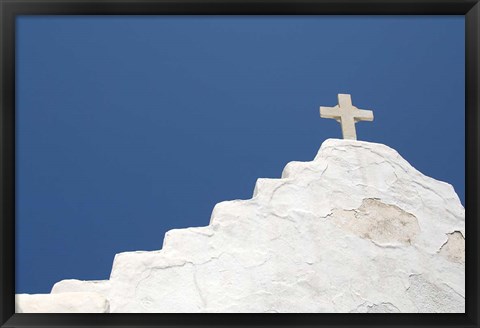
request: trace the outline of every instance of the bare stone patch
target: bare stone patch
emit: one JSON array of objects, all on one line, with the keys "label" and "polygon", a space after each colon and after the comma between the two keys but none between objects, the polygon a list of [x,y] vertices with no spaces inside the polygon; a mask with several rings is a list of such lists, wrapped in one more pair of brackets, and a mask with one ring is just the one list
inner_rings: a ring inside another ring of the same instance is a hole
[{"label": "bare stone patch", "polygon": [[363,200],[362,205],[356,210],[333,210],[334,222],[347,230],[356,234],[362,238],[368,239],[381,246],[384,244],[394,244],[399,243],[403,245],[410,245],[420,230],[417,219],[415,216],[394,205],[386,204],[377,199],[369,198]]},{"label": "bare stone patch", "polygon": [[454,231],[453,233],[447,234],[448,238],[444,245],[443,244],[438,253],[442,256],[446,257],[449,261],[460,263],[465,263],[465,239],[462,234],[458,231]]}]

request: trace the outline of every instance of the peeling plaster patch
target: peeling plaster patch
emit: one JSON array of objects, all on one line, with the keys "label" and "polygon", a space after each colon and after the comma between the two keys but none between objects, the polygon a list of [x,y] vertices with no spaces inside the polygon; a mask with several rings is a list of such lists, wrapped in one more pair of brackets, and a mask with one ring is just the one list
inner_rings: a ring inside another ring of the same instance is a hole
[{"label": "peeling plaster patch", "polygon": [[366,301],[361,304],[355,309],[349,312],[352,313],[401,313],[400,309],[396,307],[396,306],[389,302],[384,302],[377,304],[372,303],[367,301]]},{"label": "peeling plaster patch", "polygon": [[411,275],[409,278],[410,287],[406,291],[408,296],[420,313],[441,313],[445,312],[454,313],[465,313],[465,298],[447,286],[442,287],[427,280],[421,275]]},{"label": "peeling plaster patch", "polygon": [[454,232],[447,234],[448,238],[446,242],[442,245],[438,253],[442,256],[453,262],[461,263],[465,263],[465,240],[462,234],[458,231],[454,231]]},{"label": "peeling plaster patch", "polygon": [[347,230],[356,234],[362,238],[370,240],[379,246],[390,245],[399,242],[404,245],[410,245],[420,230],[417,219],[415,216],[394,205],[386,204],[377,199],[371,198],[363,199],[362,205],[356,210],[334,210],[334,222]]},{"label": "peeling plaster patch", "polygon": [[367,312],[368,313],[399,313],[401,312],[397,307],[390,303],[386,302],[378,304],[372,304],[374,305],[370,306]]}]

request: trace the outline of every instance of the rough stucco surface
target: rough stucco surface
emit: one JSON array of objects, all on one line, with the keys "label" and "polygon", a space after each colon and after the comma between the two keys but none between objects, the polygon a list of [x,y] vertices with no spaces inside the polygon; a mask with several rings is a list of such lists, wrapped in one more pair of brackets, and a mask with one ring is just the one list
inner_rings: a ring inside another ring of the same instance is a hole
[{"label": "rough stucco surface", "polygon": [[116,255],[109,281],[94,281],[65,280],[55,284],[51,294],[86,291],[100,293],[108,299],[111,312],[363,312],[381,313],[410,312],[465,312],[464,255],[465,211],[451,185],[425,176],[415,169],[394,150],[384,145],[351,140],[327,139],[312,162],[289,162],[280,179],[258,179],[252,199],[221,202],[214,207],[209,226],[172,230],[166,233],[163,248],[157,251],[124,252]]}]

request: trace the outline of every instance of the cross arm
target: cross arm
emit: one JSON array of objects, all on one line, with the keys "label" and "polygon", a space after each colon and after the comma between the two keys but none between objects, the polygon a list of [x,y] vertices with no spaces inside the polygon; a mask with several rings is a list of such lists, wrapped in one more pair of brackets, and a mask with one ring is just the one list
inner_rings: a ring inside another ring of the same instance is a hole
[{"label": "cross arm", "polygon": [[372,121],[374,120],[373,111],[369,110],[357,110],[355,114],[355,121]]},{"label": "cross arm", "polygon": [[339,109],[336,107],[325,107],[321,106],[320,109],[320,116],[323,118],[336,118],[340,117]]}]

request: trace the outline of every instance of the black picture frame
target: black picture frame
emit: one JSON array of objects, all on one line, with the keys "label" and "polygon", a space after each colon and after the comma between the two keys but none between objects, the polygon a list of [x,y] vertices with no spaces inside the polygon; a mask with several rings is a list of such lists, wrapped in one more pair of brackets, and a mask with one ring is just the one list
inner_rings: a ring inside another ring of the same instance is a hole
[{"label": "black picture frame", "polygon": [[[1,174],[0,180],[1,188],[0,206],[1,210],[0,229],[1,236],[0,249],[0,327],[60,327],[64,326],[87,327],[112,327],[221,326],[311,326],[337,327],[364,326],[386,326],[478,327],[479,297],[478,273],[479,257],[478,239],[479,167],[479,116],[480,102],[479,91],[480,5],[477,0],[302,0],[229,0],[70,0],[0,0],[1,40],[1,86],[0,90],[1,108],[0,160]],[[466,119],[465,124],[466,138],[466,274],[466,314],[147,314],[15,314],[14,298],[15,274],[15,35],[15,18],[20,15],[153,15],[157,14],[220,15],[418,15],[465,15],[466,72]]]}]

